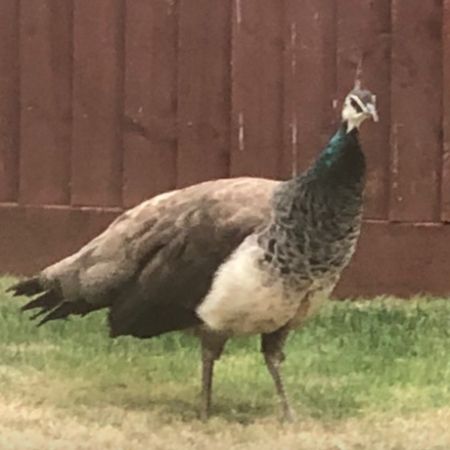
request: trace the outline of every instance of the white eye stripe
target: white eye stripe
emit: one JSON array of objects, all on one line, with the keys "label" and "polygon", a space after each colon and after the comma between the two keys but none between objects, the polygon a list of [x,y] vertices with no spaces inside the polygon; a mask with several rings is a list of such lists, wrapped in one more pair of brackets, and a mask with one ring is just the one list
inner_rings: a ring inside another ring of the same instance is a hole
[{"label": "white eye stripe", "polygon": [[361,109],[363,111],[367,111],[367,107],[363,104],[359,97],[355,96],[356,95],[352,95],[351,94],[350,99],[356,102]]}]

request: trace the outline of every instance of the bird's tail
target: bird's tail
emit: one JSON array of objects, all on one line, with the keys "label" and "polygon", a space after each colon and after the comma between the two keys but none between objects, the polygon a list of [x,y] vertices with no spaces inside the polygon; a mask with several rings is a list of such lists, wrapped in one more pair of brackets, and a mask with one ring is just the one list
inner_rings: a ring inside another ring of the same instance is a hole
[{"label": "bird's tail", "polygon": [[79,299],[75,301],[67,301],[58,287],[53,287],[49,288],[43,285],[42,281],[37,277],[32,277],[21,281],[9,287],[6,292],[12,292],[14,296],[21,296],[32,297],[29,302],[22,306],[20,310],[25,311],[39,309],[31,318],[31,321],[43,315],[44,316],[37,325],[40,326],[49,321],[54,320],[67,318],[70,314],[84,315],[98,308],[88,304],[84,299]]},{"label": "bird's tail", "polygon": [[7,290],[7,292],[12,292],[14,296],[31,296],[35,295],[44,291],[44,289],[38,277],[31,277],[33,278],[28,278],[21,281],[11,286]]}]

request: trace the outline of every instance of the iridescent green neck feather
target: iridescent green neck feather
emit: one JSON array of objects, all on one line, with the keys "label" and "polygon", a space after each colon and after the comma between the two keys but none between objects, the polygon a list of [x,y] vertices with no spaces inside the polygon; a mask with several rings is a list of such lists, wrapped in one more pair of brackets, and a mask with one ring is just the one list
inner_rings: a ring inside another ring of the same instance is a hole
[{"label": "iridescent green neck feather", "polygon": [[365,170],[365,159],[360,146],[358,138],[358,130],[354,129],[348,133],[345,121],[330,140],[328,144],[319,156],[308,172],[308,177],[321,179],[321,181],[328,180],[327,184],[343,183],[347,184],[361,181],[364,176]]}]

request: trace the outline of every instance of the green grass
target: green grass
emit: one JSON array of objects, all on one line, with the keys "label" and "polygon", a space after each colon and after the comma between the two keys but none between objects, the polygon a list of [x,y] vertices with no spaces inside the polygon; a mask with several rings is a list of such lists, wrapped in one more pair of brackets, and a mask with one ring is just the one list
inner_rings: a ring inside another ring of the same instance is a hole
[{"label": "green grass", "polygon": [[[381,413],[393,416],[450,406],[450,301],[424,298],[403,301],[387,298],[357,302],[334,302],[289,339],[286,349],[287,359],[284,365],[285,380],[295,408],[302,419],[313,418],[327,421]],[[50,324],[37,329],[19,309],[22,301],[0,294],[0,388],[2,393],[11,398],[19,397],[35,404],[43,404],[87,415],[90,407],[118,407],[136,411],[155,410],[169,421],[171,417],[187,421],[197,418],[199,382],[199,354],[197,340],[188,334],[176,333],[149,340],[139,340],[131,338],[108,339],[104,313],[97,313],[85,318]],[[257,337],[230,341],[216,371],[214,391],[214,413],[224,420],[246,422],[278,414],[278,405],[271,380],[264,366]],[[5,278],[0,281],[0,292],[10,283],[12,279]]]}]

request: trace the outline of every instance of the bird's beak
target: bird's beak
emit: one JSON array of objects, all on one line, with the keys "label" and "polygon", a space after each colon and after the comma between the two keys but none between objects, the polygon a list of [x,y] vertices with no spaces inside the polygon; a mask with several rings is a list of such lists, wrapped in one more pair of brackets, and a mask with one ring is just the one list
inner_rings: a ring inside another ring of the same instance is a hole
[{"label": "bird's beak", "polygon": [[379,120],[378,114],[376,108],[374,104],[370,103],[369,103],[365,105],[366,107],[366,113],[372,118],[374,122],[378,122]]}]

